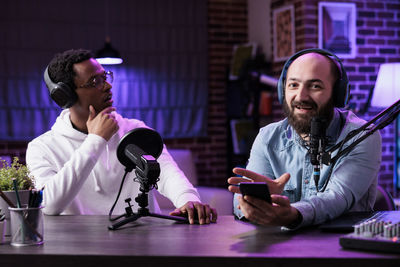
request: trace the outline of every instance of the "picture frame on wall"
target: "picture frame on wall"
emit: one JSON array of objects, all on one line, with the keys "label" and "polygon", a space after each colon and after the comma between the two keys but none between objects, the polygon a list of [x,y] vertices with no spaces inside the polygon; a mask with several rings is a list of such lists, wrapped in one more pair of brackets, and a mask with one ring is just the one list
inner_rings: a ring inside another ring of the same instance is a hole
[{"label": "picture frame on wall", "polygon": [[340,58],[355,58],[356,54],[356,3],[328,2],[319,2],[318,7],[318,44],[319,48],[328,50],[336,54]]},{"label": "picture frame on wall", "polygon": [[285,60],[295,53],[295,38],[294,9],[294,5],[289,5],[291,6],[286,6],[273,10],[273,49],[274,61],[276,62]]}]

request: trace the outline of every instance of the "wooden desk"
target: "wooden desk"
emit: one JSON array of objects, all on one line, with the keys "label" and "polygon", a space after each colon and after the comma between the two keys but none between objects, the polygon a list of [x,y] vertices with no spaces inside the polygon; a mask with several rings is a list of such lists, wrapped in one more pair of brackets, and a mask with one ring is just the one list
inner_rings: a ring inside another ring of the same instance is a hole
[{"label": "wooden desk", "polygon": [[343,250],[340,246],[338,239],[341,234],[323,233],[316,229],[310,229],[297,232],[282,232],[276,227],[259,227],[234,220],[232,216],[221,216],[217,223],[204,226],[180,224],[164,219],[145,217],[125,226],[119,230],[111,231],[106,228],[109,224],[107,216],[45,216],[45,242],[42,246],[14,247],[8,244],[0,245],[0,266],[57,266],[135,266],[207,266],[225,265],[223,267],[240,266],[294,266],[298,267],[321,266],[333,266],[337,267],[352,266],[400,266],[400,255]]}]

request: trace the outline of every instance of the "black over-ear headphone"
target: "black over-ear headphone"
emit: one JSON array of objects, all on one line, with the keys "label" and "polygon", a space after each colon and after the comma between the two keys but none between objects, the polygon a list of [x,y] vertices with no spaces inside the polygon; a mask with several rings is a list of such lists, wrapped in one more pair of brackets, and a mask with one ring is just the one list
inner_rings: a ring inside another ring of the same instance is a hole
[{"label": "black over-ear headphone", "polygon": [[277,88],[278,92],[278,101],[282,104],[284,100],[284,94],[287,72],[289,67],[293,61],[302,55],[309,53],[317,53],[328,57],[335,61],[340,67],[340,73],[341,77],[337,80],[333,88],[332,92],[334,100],[334,106],[339,107],[343,107],[347,104],[350,92],[350,89],[347,75],[345,70],[339,58],[334,54],[326,50],[313,48],[314,49],[307,49],[299,51],[288,59],[285,64],[278,82]]},{"label": "black over-ear headphone", "polygon": [[70,107],[77,101],[78,97],[75,91],[71,88],[67,84],[62,82],[54,83],[49,76],[48,71],[48,66],[47,66],[44,73],[44,80],[48,89],[50,93],[51,98],[62,108],[65,109]]}]

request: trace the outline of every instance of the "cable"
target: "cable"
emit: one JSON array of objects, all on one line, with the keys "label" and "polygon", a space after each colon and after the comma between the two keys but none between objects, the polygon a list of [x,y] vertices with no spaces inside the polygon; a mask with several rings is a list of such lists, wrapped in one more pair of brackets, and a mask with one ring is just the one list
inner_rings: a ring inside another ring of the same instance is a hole
[{"label": "cable", "polygon": [[130,171],[125,170],[125,173],[122,179],[122,181],[116,199],[109,212],[109,221],[113,221],[117,220],[122,217],[126,215],[125,214],[117,216],[118,217],[112,218],[112,214],[118,200],[120,196],[124,182],[124,181],[126,177],[129,172]]}]

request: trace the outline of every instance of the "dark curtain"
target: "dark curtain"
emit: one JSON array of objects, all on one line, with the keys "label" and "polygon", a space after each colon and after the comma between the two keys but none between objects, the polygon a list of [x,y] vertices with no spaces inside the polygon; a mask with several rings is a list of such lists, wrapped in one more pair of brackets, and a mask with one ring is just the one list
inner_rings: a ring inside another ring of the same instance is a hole
[{"label": "dark curtain", "polygon": [[49,130],[61,110],[50,99],[42,77],[43,71],[55,53],[74,48],[86,48],[95,51],[103,46],[106,34],[110,36],[113,46],[119,50],[125,62],[121,65],[103,67],[114,71],[115,76],[113,86],[114,104],[119,112],[126,117],[139,119],[158,131],[165,138],[205,136],[206,131],[208,87],[207,82],[207,2],[203,0],[186,1],[170,0],[131,1],[115,0],[108,3],[104,1],[48,1],[6,0],[2,6],[2,15],[0,24],[0,140],[29,140]]}]

